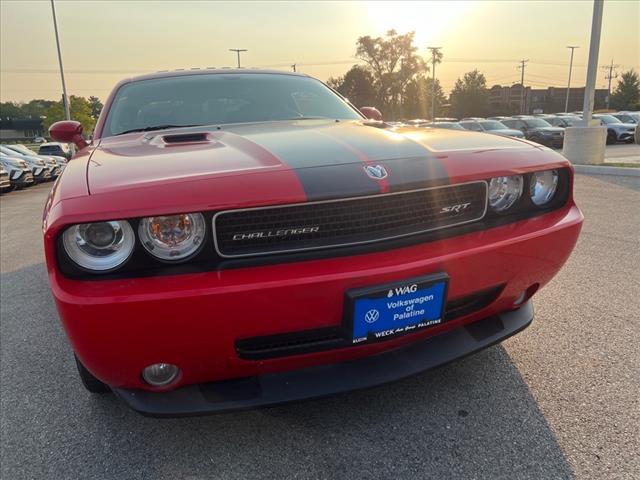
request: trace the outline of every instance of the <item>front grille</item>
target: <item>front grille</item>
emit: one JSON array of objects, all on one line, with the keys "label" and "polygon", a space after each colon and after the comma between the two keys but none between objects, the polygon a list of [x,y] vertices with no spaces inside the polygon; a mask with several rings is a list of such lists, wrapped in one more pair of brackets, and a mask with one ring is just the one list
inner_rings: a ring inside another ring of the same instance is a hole
[{"label": "front grille", "polygon": [[216,214],[213,219],[214,239],[218,255],[229,258],[320,249],[368,243],[397,238],[475,221],[483,218],[486,212],[487,194],[487,184],[483,181],[395,193],[283,206],[263,207],[227,211]]}]

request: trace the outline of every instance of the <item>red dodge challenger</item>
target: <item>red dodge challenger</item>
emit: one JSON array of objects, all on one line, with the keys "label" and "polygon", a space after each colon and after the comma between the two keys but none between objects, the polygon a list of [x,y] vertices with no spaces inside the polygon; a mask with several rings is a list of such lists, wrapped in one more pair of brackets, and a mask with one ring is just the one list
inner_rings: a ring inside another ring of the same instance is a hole
[{"label": "red dodge challenger", "polygon": [[81,380],[91,392],[112,391],[135,411],[154,416],[201,414],[270,405],[364,388],[404,378],[484,349],[526,328],[533,320],[532,296],[560,270],[576,243],[584,219],[572,196],[573,171],[568,161],[548,148],[523,140],[455,130],[398,128],[370,119],[321,82],[301,74],[254,70],[190,70],[141,76],[118,83],[105,105],[90,145],[83,140],[78,122],[58,122],[49,130],[54,140],[74,143],[80,149],[54,187],[44,211],[44,243],[50,283],[59,314],[74,351]]}]

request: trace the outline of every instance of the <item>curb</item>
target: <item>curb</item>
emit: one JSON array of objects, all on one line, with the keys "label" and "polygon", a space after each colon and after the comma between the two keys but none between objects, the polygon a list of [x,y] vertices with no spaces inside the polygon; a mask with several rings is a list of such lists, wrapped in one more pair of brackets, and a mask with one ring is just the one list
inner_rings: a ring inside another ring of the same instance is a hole
[{"label": "curb", "polygon": [[582,165],[574,164],[573,166],[576,173],[587,174],[605,175],[622,176],[640,177],[640,168],[628,167],[615,167],[611,166],[589,165]]}]

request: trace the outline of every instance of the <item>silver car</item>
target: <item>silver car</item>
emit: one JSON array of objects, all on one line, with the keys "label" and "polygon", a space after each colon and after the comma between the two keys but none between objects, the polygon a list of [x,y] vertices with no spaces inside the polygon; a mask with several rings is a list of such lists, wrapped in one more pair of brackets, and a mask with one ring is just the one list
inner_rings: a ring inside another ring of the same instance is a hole
[{"label": "silver car", "polygon": [[489,133],[501,136],[520,138],[524,138],[524,133],[521,131],[516,129],[512,129],[508,127],[501,122],[496,120],[465,120],[458,122],[464,129],[473,131]]}]

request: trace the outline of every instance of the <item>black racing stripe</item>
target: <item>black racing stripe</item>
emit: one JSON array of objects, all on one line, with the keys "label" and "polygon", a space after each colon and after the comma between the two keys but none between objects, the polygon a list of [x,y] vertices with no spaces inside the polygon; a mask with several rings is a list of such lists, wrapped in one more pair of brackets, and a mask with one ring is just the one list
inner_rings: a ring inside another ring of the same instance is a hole
[{"label": "black racing stripe", "polygon": [[380,194],[379,182],[368,177],[365,172],[363,163],[349,163],[345,164],[320,167],[301,168],[295,170],[309,201],[313,201],[356,196]]},{"label": "black racing stripe", "polygon": [[398,159],[382,162],[376,162],[385,166],[388,173],[387,182],[391,192],[401,191],[432,186],[449,184],[449,177],[448,172],[436,156],[431,154],[430,156],[402,159]]}]

